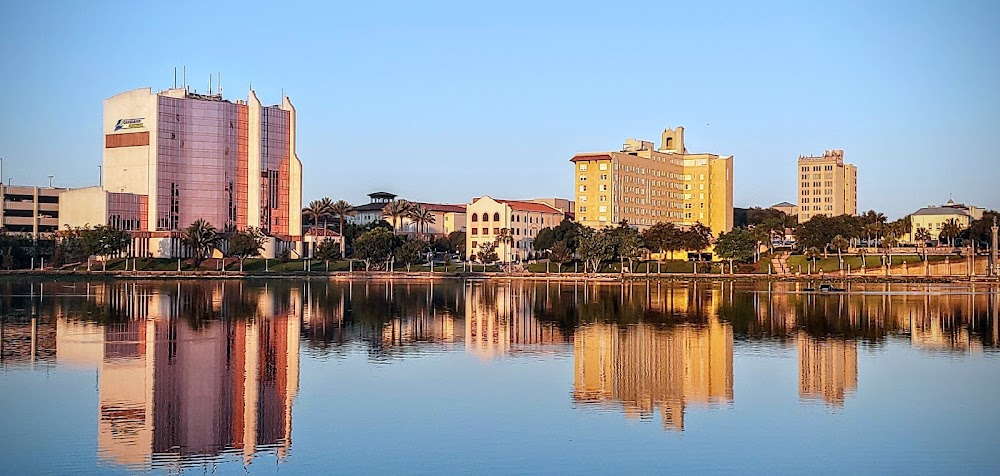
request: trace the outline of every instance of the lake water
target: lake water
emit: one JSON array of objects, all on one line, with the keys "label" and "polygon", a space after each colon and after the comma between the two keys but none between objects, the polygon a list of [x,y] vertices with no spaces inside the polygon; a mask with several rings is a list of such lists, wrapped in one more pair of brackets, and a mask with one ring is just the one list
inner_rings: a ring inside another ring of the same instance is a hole
[{"label": "lake water", "polygon": [[0,373],[0,474],[172,472],[215,473],[660,473],[665,472],[996,473],[1000,467],[1000,344],[998,287],[982,285],[855,285],[845,294],[809,294],[793,283],[758,284],[718,282],[600,284],[509,281],[376,281],[332,282],[315,280],[118,281],[56,281],[0,280],[3,349]]}]

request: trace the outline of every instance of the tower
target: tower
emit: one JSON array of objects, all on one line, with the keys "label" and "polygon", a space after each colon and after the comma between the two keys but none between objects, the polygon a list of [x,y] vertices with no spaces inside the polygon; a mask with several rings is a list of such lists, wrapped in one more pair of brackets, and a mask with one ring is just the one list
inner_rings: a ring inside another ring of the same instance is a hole
[{"label": "tower", "polygon": [[684,130],[683,126],[679,126],[675,129],[665,129],[661,136],[661,145],[658,151],[665,152],[669,152],[686,153],[686,149],[684,145]]}]

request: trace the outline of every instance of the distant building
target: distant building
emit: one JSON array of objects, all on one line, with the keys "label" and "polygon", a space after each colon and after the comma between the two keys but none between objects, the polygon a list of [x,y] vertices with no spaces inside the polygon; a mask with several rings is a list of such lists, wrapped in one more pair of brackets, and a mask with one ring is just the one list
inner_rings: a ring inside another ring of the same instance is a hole
[{"label": "distant building", "polygon": [[787,202],[781,202],[772,206],[769,208],[780,211],[784,213],[788,216],[793,216],[798,214],[798,206],[794,204]]},{"label": "distant building", "polygon": [[566,218],[573,220],[575,220],[576,210],[576,205],[575,201],[562,198],[536,198],[529,201],[547,204],[548,205],[563,212]]},{"label": "distant building", "polygon": [[652,142],[628,138],[621,150],[616,152],[579,153],[573,157],[576,218],[582,225],[598,228],[615,225],[623,220],[641,229],[660,222],[690,225],[701,223],[717,234],[731,230],[733,226],[733,157],[710,154],[690,154],[684,145],[684,127],[663,130],[660,148],[655,149]]},{"label": "distant building", "polygon": [[189,92],[186,88],[176,88],[154,93],[148,87],[120,93],[104,101],[103,186],[63,192],[61,199],[60,224],[74,226],[106,224],[130,231],[136,239],[130,254],[134,256],[181,257],[187,254],[179,242],[180,233],[197,219],[204,219],[224,233],[252,227],[261,229],[269,237],[263,255],[271,258],[285,248],[301,254],[302,232],[302,167],[296,153],[296,111],[286,96],[279,105],[263,106],[252,89],[247,99],[231,102],[218,95],[202,95]]},{"label": "distant building", "polygon": [[945,205],[939,206],[933,205],[919,209],[910,215],[911,225],[911,230],[909,234],[909,242],[915,242],[915,234],[918,229],[923,228],[928,230],[932,241],[939,241],[939,235],[941,230],[950,220],[954,220],[960,229],[968,228],[972,221],[982,218],[985,210],[975,206],[956,203],[950,199]]},{"label": "distant building", "polygon": [[[502,200],[484,196],[473,200],[466,208],[469,221],[466,237],[466,251],[469,256],[475,255],[484,242],[497,243],[496,251],[500,261],[527,259],[534,251],[533,240],[541,228],[557,226],[565,216],[564,212],[547,204],[528,200]],[[503,229],[512,239],[513,243],[497,242],[497,238],[503,235]]]},{"label": "distant building", "polygon": [[389,203],[396,199],[397,195],[386,192],[376,192],[368,194],[370,201],[368,204],[361,205],[354,207],[354,215],[347,218],[347,222],[360,225],[368,225],[383,220],[382,209]]},{"label": "distant building", "polygon": [[818,215],[832,216],[847,215],[857,215],[857,167],[844,162],[844,151],[837,149],[825,151],[822,156],[799,156],[798,161],[798,222],[802,223]]},{"label": "distant building", "polygon": [[14,234],[29,235],[36,239],[43,235],[52,233],[59,230],[59,194],[67,189],[59,188],[14,185],[10,186],[0,183],[0,198],[2,198],[2,207],[0,207],[0,227],[10,233]]},{"label": "distant building", "polygon": [[[397,220],[397,230],[402,233],[415,235],[419,233],[425,234],[430,237],[444,237],[453,232],[466,230],[466,204],[445,204],[420,202],[408,200],[409,204],[422,206],[430,212],[434,219],[432,223],[425,224],[423,230],[418,230],[416,224],[408,217],[402,217]],[[347,218],[347,222],[362,225],[367,225],[385,220],[391,222],[390,218],[384,216],[383,209],[389,203],[397,199],[397,195],[385,192],[375,192],[367,195],[371,198],[370,203],[354,207],[355,214]]]}]

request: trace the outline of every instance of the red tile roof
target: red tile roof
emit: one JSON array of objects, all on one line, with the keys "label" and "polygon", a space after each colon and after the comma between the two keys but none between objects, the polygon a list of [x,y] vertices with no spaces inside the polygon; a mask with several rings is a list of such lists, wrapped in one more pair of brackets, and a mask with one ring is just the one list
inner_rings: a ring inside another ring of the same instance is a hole
[{"label": "red tile roof", "polygon": [[604,159],[609,160],[613,158],[607,153],[583,153],[581,154],[576,154],[572,159],[571,157],[571,162],[583,161],[600,160]]},{"label": "red tile roof", "polygon": [[512,210],[534,212],[562,214],[562,212],[548,205],[543,203],[523,201],[513,200],[503,200],[497,199],[496,202],[506,204],[512,208]]},{"label": "red tile roof", "polygon": [[426,203],[414,202],[415,205],[420,205],[428,210],[433,212],[456,213],[466,213],[466,206],[461,204],[442,204]]}]

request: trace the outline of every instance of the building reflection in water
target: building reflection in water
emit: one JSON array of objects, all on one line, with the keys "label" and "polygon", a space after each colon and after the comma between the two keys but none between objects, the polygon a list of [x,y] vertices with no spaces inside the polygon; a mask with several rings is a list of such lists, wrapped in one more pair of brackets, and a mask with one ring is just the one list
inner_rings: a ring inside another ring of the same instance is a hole
[{"label": "building reflection in water", "polygon": [[300,337],[306,351],[322,355],[347,355],[352,346],[364,346],[372,359],[381,360],[446,349],[460,349],[480,359],[574,351],[573,402],[617,408],[630,417],[651,418],[658,411],[665,428],[683,430],[685,409],[690,405],[715,405],[733,402],[733,342],[798,349],[798,397],[840,407],[858,388],[858,348],[877,348],[889,341],[906,342],[924,352],[967,353],[998,349],[1000,296],[997,286],[899,285],[851,285],[851,293],[823,295],[798,293],[805,284],[657,283],[604,284],[513,281],[385,281],[341,282],[319,281],[71,282],[45,284],[0,280],[0,366],[81,366],[98,368],[98,448],[103,459],[128,464],[184,464],[234,452],[248,461],[262,449],[284,458],[291,445],[291,406],[297,390]]},{"label": "building reflection in water", "polygon": [[817,339],[800,332],[797,339],[798,351],[799,385],[799,398],[806,400],[820,400],[838,406],[843,405],[846,396],[857,389],[858,366],[857,361],[857,342],[850,340],[826,339]]},{"label": "building reflection in water", "polygon": [[658,409],[664,430],[683,430],[685,409],[689,405],[708,405],[727,404],[733,402],[733,331],[730,325],[719,320],[716,312],[721,290],[693,284],[685,289],[656,290],[647,294],[646,307],[640,311],[645,315],[659,311],[661,323],[632,323],[624,325],[612,322],[599,322],[583,325],[574,333],[574,402],[586,405],[607,405],[620,407],[627,417],[647,419]]},{"label": "building reflection in water", "polygon": [[465,282],[465,308],[464,331],[465,349],[469,353],[483,359],[489,359],[510,354],[533,354],[557,351],[559,345],[567,343],[568,339],[560,329],[553,324],[540,322],[534,313],[536,304],[543,305],[545,297],[539,295],[539,289],[533,283],[521,281],[500,283],[484,282]]},{"label": "building reflection in water", "polygon": [[[300,300],[295,287],[282,299],[264,289],[242,291],[240,283],[227,283],[216,286],[178,286],[173,290],[158,286],[110,285],[96,293],[97,304],[122,311],[129,317],[99,325],[86,321],[58,319],[58,361],[72,365],[97,364],[99,389],[98,450],[101,459],[128,465],[178,466],[206,460],[224,453],[241,453],[246,465],[259,450],[273,451],[280,459],[286,457],[291,444],[291,411],[298,384]],[[235,294],[234,299],[227,299],[226,293]],[[240,319],[228,314],[240,312]]]}]

